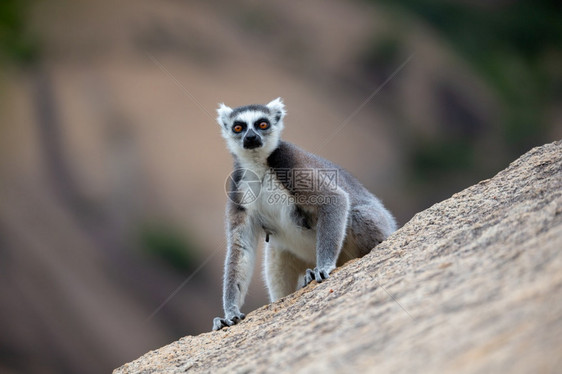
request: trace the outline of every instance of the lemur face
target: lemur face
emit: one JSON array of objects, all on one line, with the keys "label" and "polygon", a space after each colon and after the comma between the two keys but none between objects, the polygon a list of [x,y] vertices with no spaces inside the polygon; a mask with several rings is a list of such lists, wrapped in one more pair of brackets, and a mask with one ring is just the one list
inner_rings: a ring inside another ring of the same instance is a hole
[{"label": "lemur face", "polygon": [[238,155],[245,154],[258,154],[265,153],[266,156],[276,148],[279,142],[280,134],[283,128],[283,118],[286,112],[281,98],[277,98],[266,105],[251,105],[239,107],[233,109],[223,104],[220,105],[217,111],[218,114],[217,121],[221,126],[223,135],[231,152]]}]

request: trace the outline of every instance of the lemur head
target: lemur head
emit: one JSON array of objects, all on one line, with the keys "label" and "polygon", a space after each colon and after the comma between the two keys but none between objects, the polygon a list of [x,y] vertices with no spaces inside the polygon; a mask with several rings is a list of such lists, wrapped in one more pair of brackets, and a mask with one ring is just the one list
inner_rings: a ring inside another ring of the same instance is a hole
[{"label": "lemur head", "polygon": [[278,98],[265,105],[249,105],[236,108],[231,108],[221,103],[217,111],[218,115],[217,120],[222,129],[222,135],[225,139],[229,150],[235,155],[245,158],[256,158],[267,157],[278,146],[283,125],[283,119],[286,113],[284,105],[281,98]]}]

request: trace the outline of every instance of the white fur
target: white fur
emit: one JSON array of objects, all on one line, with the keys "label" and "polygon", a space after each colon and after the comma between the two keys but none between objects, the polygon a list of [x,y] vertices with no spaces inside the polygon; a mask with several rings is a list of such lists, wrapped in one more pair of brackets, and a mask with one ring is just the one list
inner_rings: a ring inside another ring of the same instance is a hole
[{"label": "white fur", "polygon": [[[249,169],[253,171],[261,177],[266,173],[265,161],[270,154],[277,148],[280,140],[281,133],[284,127],[283,119],[286,114],[285,107],[281,98],[278,98],[265,105],[271,112],[269,114],[259,110],[251,110],[245,111],[230,119],[233,109],[221,103],[217,111],[218,116],[217,121],[221,127],[223,137],[226,141],[227,147],[231,153],[237,156],[241,164],[240,167]],[[271,124],[271,129],[268,134],[264,136],[258,132],[258,135],[262,137],[263,142],[263,146],[255,149],[245,149],[238,138],[234,137],[231,129],[232,125],[235,121],[242,121],[250,125],[259,119],[264,117],[268,119]],[[276,116],[280,116],[278,121]]]},{"label": "white fur", "polygon": [[284,104],[281,97],[279,97],[265,105],[273,112],[280,112],[282,119],[286,114],[285,106]]},{"label": "white fur", "polygon": [[295,204],[290,201],[293,197],[280,183],[275,183],[279,188],[272,190],[269,178],[276,178],[274,171],[267,170],[262,182],[261,190],[257,200],[245,205],[249,215],[254,219],[259,227],[264,226],[273,232],[269,238],[272,246],[278,249],[287,250],[303,261],[310,264],[316,263],[316,230],[296,227],[294,221],[292,214]]},{"label": "white fur", "polygon": [[224,124],[228,122],[228,119],[233,110],[233,109],[227,106],[223,103],[219,103],[219,107],[217,110],[218,118],[217,116],[217,121],[219,125],[224,126]]}]

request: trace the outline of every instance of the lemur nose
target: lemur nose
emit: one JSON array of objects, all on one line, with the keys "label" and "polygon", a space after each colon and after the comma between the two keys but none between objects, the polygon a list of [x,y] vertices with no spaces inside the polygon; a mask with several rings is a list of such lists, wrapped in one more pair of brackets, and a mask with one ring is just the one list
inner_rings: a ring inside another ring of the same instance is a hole
[{"label": "lemur nose", "polygon": [[253,149],[261,146],[262,144],[261,138],[252,130],[250,129],[246,135],[245,135],[243,143],[244,148],[251,149]]}]

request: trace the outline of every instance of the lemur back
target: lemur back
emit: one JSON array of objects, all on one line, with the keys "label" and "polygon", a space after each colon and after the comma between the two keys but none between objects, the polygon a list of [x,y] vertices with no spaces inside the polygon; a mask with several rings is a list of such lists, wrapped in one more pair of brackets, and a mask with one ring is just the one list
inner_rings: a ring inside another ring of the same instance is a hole
[{"label": "lemur back", "polygon": [[[238,196],[228,201],[226,226],[228,247],[225,263],[223,294],[224,318],[215,318],[213,324],[214,331],[237,323],[245,317],[240,311],[253,271],[255,254],[259,241],[265,239],[265,255],[264,274],[271,301],[278,299],[313,281],[322,282],[336,266],[350,259],[363,256],[397,229],[394,219],[382,203],[345,170],[327,160],[305,151],[290,143],[280,140],[285,110],[283,102],[279,98],[265,105],[251,105],[233,109],[221,104],[218,110],[218,122],[234,160],[233,196]],[[241,196],[253,196],[242,200]]]}]

